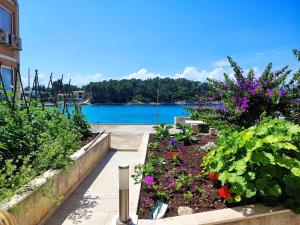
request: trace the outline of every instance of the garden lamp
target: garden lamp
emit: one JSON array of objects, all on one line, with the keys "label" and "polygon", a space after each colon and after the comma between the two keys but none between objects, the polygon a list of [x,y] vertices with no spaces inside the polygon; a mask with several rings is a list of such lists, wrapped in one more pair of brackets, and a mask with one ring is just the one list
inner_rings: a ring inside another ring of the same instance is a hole
[{"label": "garden lamp", "polygon": [[116,224],[119,225],[128,225],[132,224],[132,220],[129,216],[129,165],[119,165],[119,217]]}]

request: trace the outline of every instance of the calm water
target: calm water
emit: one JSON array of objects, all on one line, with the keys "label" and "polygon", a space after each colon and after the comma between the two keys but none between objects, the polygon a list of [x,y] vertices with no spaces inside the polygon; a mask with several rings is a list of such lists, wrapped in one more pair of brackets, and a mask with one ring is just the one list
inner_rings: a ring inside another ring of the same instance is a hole
[{"label": "calm water", "polygon": [[[156,105],[86,105],[82,106],[83,112],[86,116],[89,123],[102,123],[125,124],[156,124],[156,115],[157,109]],[[174,124],[174,116],[186,116],[188,112],[184,108],[178,105],[159,105],[158,110],[158,117],[159,123],[163,123]]]}]

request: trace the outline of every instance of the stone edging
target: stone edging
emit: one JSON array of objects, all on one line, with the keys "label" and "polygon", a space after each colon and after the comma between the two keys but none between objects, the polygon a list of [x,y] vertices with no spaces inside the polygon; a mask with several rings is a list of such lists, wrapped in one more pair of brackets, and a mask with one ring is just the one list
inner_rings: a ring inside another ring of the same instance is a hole
[{"label": "stone edging", "polygon": [[[130,184],[131,182],[130,189],[130,214],[131,216],[135,216],[137,213],[139,199],[141,187],[141,183],[136,184],[135,185],[133,180],[130,176]],[[151,138],[151,134],[149,133],[144,133],[144,134],[139,147],[138,152],[140,154],[138,158],[139,158],[138,162],[134,165],[131,167],[130,172],[131,175],[134,174],[134,166],[138,163],[143,164],[145,164],[146,157],[147,151],[148,143]]]}]

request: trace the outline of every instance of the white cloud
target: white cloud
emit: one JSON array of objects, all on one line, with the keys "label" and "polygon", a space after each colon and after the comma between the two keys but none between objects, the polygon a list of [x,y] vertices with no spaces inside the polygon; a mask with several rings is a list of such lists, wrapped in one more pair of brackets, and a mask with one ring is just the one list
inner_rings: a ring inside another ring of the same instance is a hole
[{"label": "white cloud", "polygon": [[79,75],[81,74],[76,75],[66,74],[68,75],[64,76],[64,83],[70,82],[69,81],[70,78],[71,80],[71,84],[79,86],[85,85],[91,82],[97,82],[102,81],[106,78],[100,73],[97,73],[93,75]]},{"label": "white cloud", "polygon": [[[68,74],[64,75],[63,82],[63,83],[67,84],[71,78],[71,84],[73,85],[80,86],[80,87],[87,84],[91,82],[96,82],[104,80],[108,78],[99,73],[95,73],[97,74],[89,75],[83,75],[79,74],[75,75]],[[46,75],[42,73],[39,73],[38,76],[39,84],[47,86],[49,82],[50,76],[51,75]],[[24,87],[28,86],[28,76],[22,76],[22,79]],[[53,76],[52,80],[55,81],[59,79],[61,79],[61,75],[57,76],[53,75]],[[31,75],[30,80],[30,86],[34,85],[33,84],[34,79],[34,75]]]},{"label": "white cloud", "polygon": [[190,67],[186,67],[182,73],[178,73],[173,77],[176,78],[185,78],[191,80],[199,81],[203,82],[207,81],[207,78],[217,79],[220,80],[223,78],[223,74],[226,73],[232,74],[232,72],[230,68],[218,67],[211,70],[210,71],[204,70],[199,71],[196,67],[188,66]]},{"label": "white cloud", "polygon": [[147,69],[143,68],[138,71],[125,76],[121,77],[121,79],[134,79],[132,78],[139,79],[146,80],[146,79],[158,77],[162,78],[165,77],[160,74],[149,72]]},{"label": "white cloud", "polygon": [[271,49],[271,50],[259,52],[256,53],[256,56],[262,56],[268,54],[275,53],[276,51],[276,49]]},{"label": "white cloud", "polygon": [[260,52],[256,53],[256,56],[261,56],[266,54],[266,52]]},{"label": "white cloud", "polygon": [[[140,79],[144,80],[146,79],[158,77],[163,78],[167,77],[176,79],[179,78],[184,78],[195,81],[206,82],[208,78],[219,80],[223,80],[223,74],[226,73],[233,79],[233,71],[228,62],[224,60],[220,60],[213,63],[213,67],[211,69],[201,70],[194,66],[188,66],[183,69],[183,71],[172,74],[173,75],[167,74],[163,74],[152,72],[146,69],[147,68],[142,68],[135,72],[123,76],[119,78],[112,78],[115,79]],[[87,84],[91,82],[97,82],[105,80],[109,80],[113,77],[105,75],[98,72],[94,74],[76,74],[78,75],[66,74],[64,77],[64,83],[68,83],[71,77],[71,84],[73,85],[82,86]],[[39,84],[47,85],[49,81],[49,76],[41,73],[39,76]],[[27,86],[28,80],[27,76],[21,76],[24,83],[24,87]],[[53,76],[53,80],[61,79],[61,75]],[[253,67],[253,68],[256,75],[259,71],[258,67]],[[32,74],[31,79],[31,86],[33,81],[34,76]],[[249,70],[245,70],[246,74]]]},{"label": "white cloud", "polygon": [[230,65],[227,59],[221,59],[221,60],[214,62],[213,66],[214,64],[214,67],[229,67]]}]

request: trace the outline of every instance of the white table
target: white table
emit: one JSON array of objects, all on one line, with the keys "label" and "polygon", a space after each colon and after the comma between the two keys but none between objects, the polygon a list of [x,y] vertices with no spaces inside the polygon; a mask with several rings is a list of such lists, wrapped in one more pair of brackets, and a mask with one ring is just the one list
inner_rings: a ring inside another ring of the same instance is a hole
[{"label": "white table", "polygon": [[200,126],[202,125],[206,125],[208,124],[203,121],[197,120],[185,120],[185,123],[190,126],[192,127],[193,131],[194,134],[198,134],[199,132],[199,124]]}]

